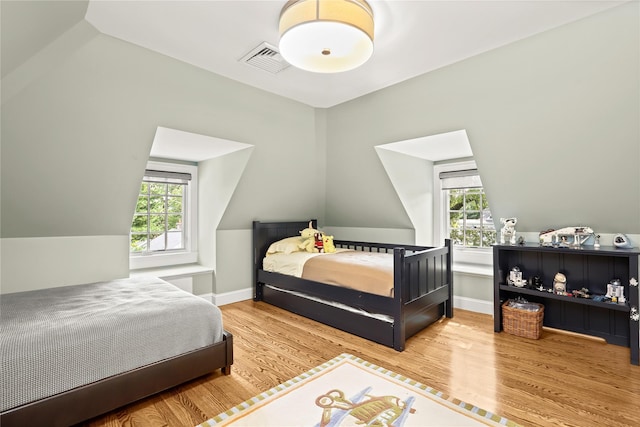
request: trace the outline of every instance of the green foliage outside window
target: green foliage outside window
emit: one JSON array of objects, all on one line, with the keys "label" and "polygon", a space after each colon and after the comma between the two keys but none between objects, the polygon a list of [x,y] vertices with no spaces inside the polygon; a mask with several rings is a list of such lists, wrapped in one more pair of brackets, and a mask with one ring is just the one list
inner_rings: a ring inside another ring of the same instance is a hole
[{"label": "green foliage outside window", "polygon": [[[139,253],[172,249],[184,249],[184,241],[182,236],[184,189],[185,185],[142,181],[131,228],[130,239],[130,252]],[[169,243],[177,240],[179,247]]]},{"label": "green foliage outside window", "polygon": [[448,190],[449,208],[449,235],[452,240],[454,245],[469,247],[489,247],[496,242],[496,232],[486,197],[482,188],[465,188]]}]

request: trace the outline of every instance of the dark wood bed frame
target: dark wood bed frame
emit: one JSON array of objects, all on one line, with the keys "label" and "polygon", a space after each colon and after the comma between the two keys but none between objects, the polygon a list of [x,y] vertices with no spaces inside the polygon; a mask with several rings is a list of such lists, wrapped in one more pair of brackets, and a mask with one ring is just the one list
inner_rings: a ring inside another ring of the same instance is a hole
[{"label": "dark wood bed frame", "polygon": [[[443,316],[450,318],[453,314],[452,245],[448,239],[443,247],[432,247],[370,243],[334,240],[335,248],[346,248],[366,251],[394,253],[394,296],[391,298],[303,279],[293,276],[262,270],[262,261],[270,244],[284,238],[299,235],[300,230],[308,227],[309,221],[283,222],[265,222],[253,221],[254,272],[254,300],[265,302],[400,351],[404,350],[406,340]],[[359,314],[289,293],[273,289],[265,285],[303,293],[320,299],[339,302],[368,312],[392,316],[392,323]],[[317,228],[315,219],[312,227]]]},{"label": "dark wood bed frame", "polygon": [[47,425],[51,426],[67,426],[76,424],[204,375],[219,369],[225,374],[229,374],[233,363],[233,336],[224,330],[222,341],[218,343],[148,365],[55,395],[11,409],[0,414],[0,427]]}]

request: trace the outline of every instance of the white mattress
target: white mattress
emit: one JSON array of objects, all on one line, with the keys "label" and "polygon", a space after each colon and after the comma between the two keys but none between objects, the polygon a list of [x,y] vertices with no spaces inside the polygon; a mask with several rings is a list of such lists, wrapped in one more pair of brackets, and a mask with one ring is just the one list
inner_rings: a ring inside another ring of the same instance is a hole
[{"label": "white mattress", "polygon": [[211,303],[157,278],[139,278],[47,289],[3,295],[0,300],[0,412],[143,366],[221,341],[223,333],[222,315],[219,309]]}]

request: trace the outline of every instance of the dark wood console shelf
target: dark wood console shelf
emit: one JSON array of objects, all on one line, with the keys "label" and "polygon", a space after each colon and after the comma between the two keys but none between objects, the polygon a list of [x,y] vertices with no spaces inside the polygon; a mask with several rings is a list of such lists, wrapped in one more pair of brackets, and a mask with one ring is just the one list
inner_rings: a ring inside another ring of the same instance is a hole
[{"label": "dark wood console shelf", "polygon": [[630,313],[630,308],[628,304],[620,304],[600,302],[594,301],[590,299],[564,296],[546,292],[542,292],[538,290],[525,288],[518,288],[514,286],[501,284],[499,289],[509,292],[516,292],[523,295],[541,296],[548,299],[553,299],[561,301],[565,301],[569,298],[571,298],[571,303],[588,305],[592,306],[605,308],[609,310],[615,310]]},{"label": "dark wood console shelf", "polygon": [[[603,338],[609,343],[630,347],[632,364],[639,365],[639,324],[638,317],[639,295],[638,286],[633,284],[639,279],[639,260],[640,252],[637,248],[627,249],[612,247],[601,247],[597,249],[590,246],[583,246],[579,248],[563,247],[544,247],[537,244],[497,245],[493,246],[494,268],[494,330],[499,333],[502,329],[502,303],[508,299],[521,296],[532,302],[540,303],[545,306],[544,325],[551,327]],[[578,290],[586,287],[592,296],[606,294],[608,285],[612,279],[619,279],[624,287],[624,295],[627,301],[623,304],[596,301],[586,298],[570,297],[536,289],[507,285],[506,280],[512,268],[517,266],[521,270],[525,279],[535,276],[540,278],[544,288],[552,288],[555,273],[563,273],[567,279],[567,291]]]}]

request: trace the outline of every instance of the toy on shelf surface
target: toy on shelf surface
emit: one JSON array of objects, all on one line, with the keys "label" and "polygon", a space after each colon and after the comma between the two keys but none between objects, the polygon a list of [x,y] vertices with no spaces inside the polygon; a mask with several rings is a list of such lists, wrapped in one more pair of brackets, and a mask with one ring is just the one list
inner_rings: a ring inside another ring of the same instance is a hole
[{"label": "toy on shelf surface", "polygon": [[619,248],[632,248],[632,245],[629,239],[626,235],[619,233],[614,236],[613,242],[614,246],[618,247]]},{"label": "toy on shelf surface", "polygon": [[593,229],[585,226],[574,226],[570,227],[566,227],[558,229],[551,229],[543,231],[539,233],[540,244],[543,246],[551,246],[556,247],[560,246],[567,247],[579,247],[584,244],[590,237],[595,236]]},{"label": "toy on shelf surface", "polygon": [[500,222],[503,226],[500,233],[500,244],[506,244],[507,242],[512,245],[516,245],[516,233],[515,226],[517,222],[517,218],[514,217],[510,218],[501,218]]}]

